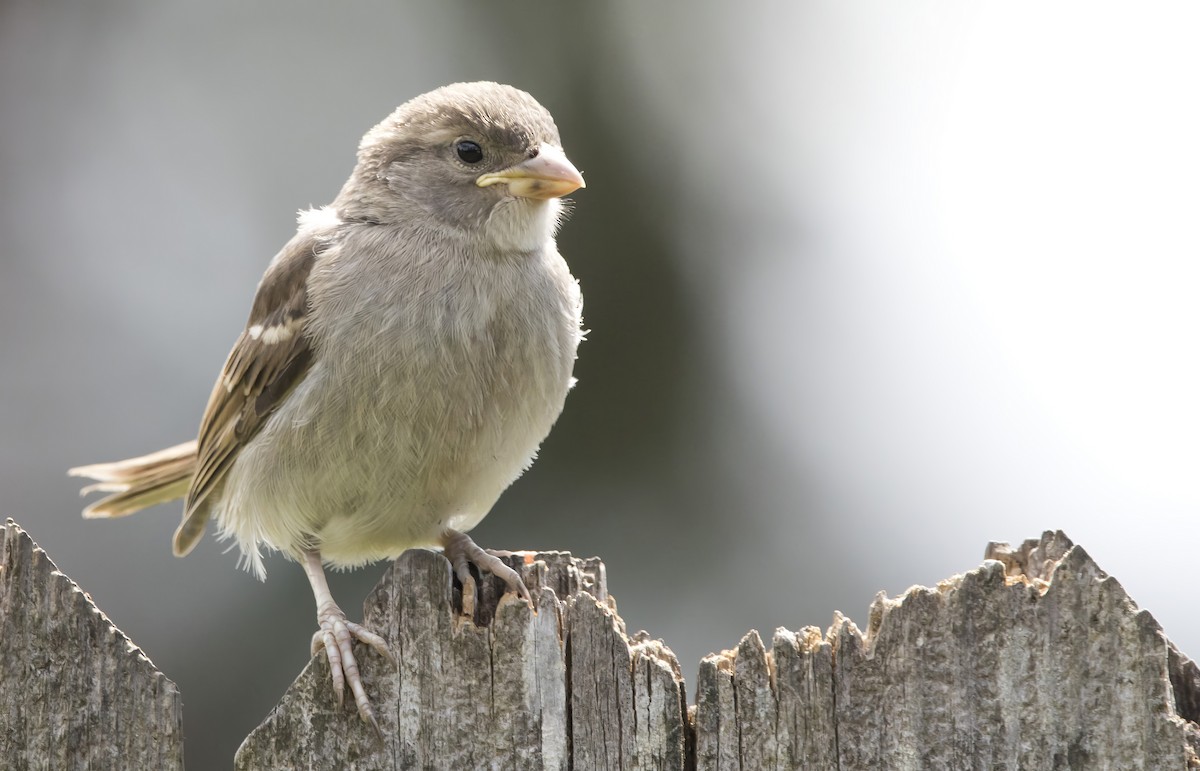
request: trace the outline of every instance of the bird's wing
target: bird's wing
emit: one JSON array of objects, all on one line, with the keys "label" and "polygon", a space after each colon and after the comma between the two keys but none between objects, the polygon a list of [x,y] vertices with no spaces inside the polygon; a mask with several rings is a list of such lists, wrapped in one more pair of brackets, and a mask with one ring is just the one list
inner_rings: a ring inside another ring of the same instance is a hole
[{"label": "bird's wing", "polygon": [[308,371],[312,356],[307,329],[308,303],[307,282],[315,261],[328,244],[310,233],[300,233],[289,242],[270,265],[259,285],[247,326],[235,344],[214,387],[201,422],[198,442],[196,471],[188,491],[183,521],[174,535],[173,548],[176,555],[187,554],[200,539],[210,514],[207,499],[218,487],[240,451],[254,437],[277,406]]}]

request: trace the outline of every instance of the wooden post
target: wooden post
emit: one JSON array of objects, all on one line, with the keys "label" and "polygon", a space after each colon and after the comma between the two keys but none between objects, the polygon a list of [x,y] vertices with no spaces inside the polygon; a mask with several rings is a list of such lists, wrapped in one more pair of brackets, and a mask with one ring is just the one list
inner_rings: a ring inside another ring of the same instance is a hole
[{"label": "wooden post", "polygon": [[124,634],[93,604],[90,597],[55,567],[48,557],[11,518],[0,531],[0,768],[14,769],[183,769],[182,709],[178,690]]},{"label": "wooden post", "polygon": [[[1198,769],[1200,760],[1200,669],[1169,642],[1148,612],[1138,610],[1119,584],[1061,533],[1047,533],[1016,548],[992,543],[982,566],[929,588],[915,587],[896,599],[876,597],[864,631],[838,613],[830,629],[777,630],[767,646],[753,630],[734,648],[706,657],[700,664],[694,707],[688,708],[681,668],[666,645],[643,634],[628,635],[607,592],[603,564],[560,553],[517,555],[509,563],[523,571],[536,608],[502,594],[499,582],[486,578],[469,617],[462,614],[462,591],[440,554],[410,551],[394,564],[366,603],[365,622],[387,638],[400,664],[393,668],[366,650],[360,659],[383,733],[382,740],[356,718],[351,703],[337,710],[324,657],[314,657],[264,723],[245,739],[234,764],[240,769],[309,768],[368,769],[764,769],[867,770]],[[0,748],[49,746],[54,717],[22,724],[23,738],[10,739],[13,706],[4,706]],[[9,613],[13,566],[34,553],[14,551],[5,541],[3,629],[43,628],[45,621]],[[11,673],[38,653],[6,654],[4,699],[11,700]],[[88,764],[56,749],[62,763],[29,762],[16,767],[82,767]],[[51,657],[42,652],[42,667],[71,669],[77,656]],[[172,756],[135,767],[178,767],[178,743]],[[178,723],[146,728],[178,742]],[[155,673],[163,695],[170,683]],[[123,687],[120,677],[99,688]]]},{"label": "wooden post", "polygon": [[396,670],[368,652],[359,657],[384,737],[382,741],[350,711],[336,709],[326,659],[315,656],[266,721],[247,738],[237,754],[237,769],[295,768],[543,769],[682,768],[685,760],[685,702],[678,665],[668,649],[650,640],[629,640],[607,592],[603,565],[597,560],[580,560],[563,553],[517,555],[510,563],[523,571],[537,610],[507,594],[493,577],[482,582],[473,618],[463,617],[461,588],[452,578],[448,562],[439,554],[414,549],[397,560],[365,605],[365,623],[385,636],[400,664]]},{"label": "wooden post", "polygon": [[1060,531],[1014,548],[992,543],[981,567],[930,588],[915,587],[898,599],[876,598],[864,633],[839,613],[829,631],[776,629],[769,652],[753,630],[734,648],[701,661],[694,708],[689,714],[679,664],[666,646],[641,634],[629,638],[605,588],[603,566],[559,553],[531,555],[525,567],[538,612],[507,596],[496,606],[498,583],[488,580],[475,620],[460,617],[461,597],[444,559],[429,552],[409,552],[396,563],[367,604],[367,623],[387,636],[401,660],[399,670],[388,671],[376,657],[364,656],[386,739],[380,743],[347,707],[336,713],[323,658],[313,660],[271,716],[246,741],[237,757],[240,770],[278,767],[576,769],[909,769],[916,770],[1007,769],[1181,769],[1200,767],[1200,670],[1172,646],[1150,614],[1138,610],[1121,587]]}]

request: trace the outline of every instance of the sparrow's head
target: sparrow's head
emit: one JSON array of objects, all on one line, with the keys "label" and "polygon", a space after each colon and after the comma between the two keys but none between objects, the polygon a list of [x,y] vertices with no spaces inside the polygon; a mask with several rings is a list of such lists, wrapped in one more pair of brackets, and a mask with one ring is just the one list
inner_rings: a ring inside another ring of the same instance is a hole
[{"label": "sparrow's head", "polygon": [[451,84],[408,101],[365,135],[360,145],[358,165],[335,205],[346,216],[359,209],[373,219],[401,222],[418,216],[442,229],[485,240],[502,249],[534,249],[554,235],[561,209],[559,198],[585,185],[582,176],[562,152],[558,131],[550,114],[531,95],[509,86],[487,82]]}]

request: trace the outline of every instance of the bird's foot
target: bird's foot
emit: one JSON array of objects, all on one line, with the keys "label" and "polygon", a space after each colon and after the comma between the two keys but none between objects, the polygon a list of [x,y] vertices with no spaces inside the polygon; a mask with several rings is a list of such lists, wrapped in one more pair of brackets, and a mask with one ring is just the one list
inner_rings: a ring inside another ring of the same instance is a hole
[{"label": "bird's foot", "polygon": [[360,625],[349,621],[343,611],[335,603],[327,602],[318,609],[319,630],[313,635],[311,647],[312,656],[324,650],[330,666],[333,687],[339,710],[343,707],[345,685],[349,683],[361,719],[372,726],[378,734],[382,735],[364,687],[353,651],[353,641],[358,640],[368,645],[395,666],[396,662],[382,637]]},{"label": "bird's foot", "polygon": [[464,616],[473,616],[476,597],[476,583],[470,571],[470,565],[474,564],[481,572],[488,572],[503,580],[510,590],[530,603],[530,595],[520,575],[499,558],[510,556],[511,552],[481,549],[467,534],[453,530],[447,530],[443,535],[442,541],[445,555],[450,562],[456,575],[463,587],[462,594],[463,612]]}]

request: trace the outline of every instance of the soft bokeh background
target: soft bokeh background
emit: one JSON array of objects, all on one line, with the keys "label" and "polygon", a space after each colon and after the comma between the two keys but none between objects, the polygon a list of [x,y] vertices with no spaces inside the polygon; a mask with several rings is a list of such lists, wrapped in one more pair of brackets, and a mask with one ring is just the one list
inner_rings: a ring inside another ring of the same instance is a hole
[{"label": "soft bokeh background", "polygon": [[[295,209],[329,201],[350,169],[359,135],[406,98],[455,79],[497,79],[528,89],[556,114],[568,152],[589,180],[559,241],[585,291],[589,337],[576,370],[581,382],[537,463],[474,533],[482,545],[601,554],[627,624],[668,640],[692,681],[701,655],[734,644],[749,627],[827,625],[835,607],[862,621],[873,593],[933,582],[977,564],[986,540],[1018,540],[1063,527],[1158,618],[1186,653],[1200,654],[1194,577],[1200,524],[1200,227],[1200,8],[1192,4],[727,3],[361,3],[126,0],[102,3],[20,0],[0,7],[0,514],[14,517],[183,690],[189,765],[220,768],[304,665],[315,612],[303,572],[276,556],[260,585],[210,538],[184,561],[169,554],[178,506],[115,522],[84,522],[67,466],[143,453],[192,437],[214,376],[242,324],[262,268],[293,230]],[[352,614],[383,570],[381,565],[336,579],[334,591]]]}]

